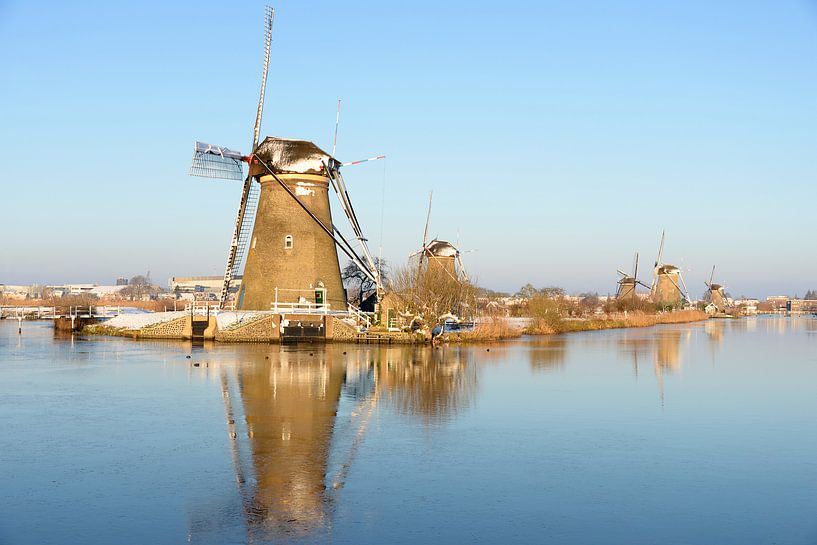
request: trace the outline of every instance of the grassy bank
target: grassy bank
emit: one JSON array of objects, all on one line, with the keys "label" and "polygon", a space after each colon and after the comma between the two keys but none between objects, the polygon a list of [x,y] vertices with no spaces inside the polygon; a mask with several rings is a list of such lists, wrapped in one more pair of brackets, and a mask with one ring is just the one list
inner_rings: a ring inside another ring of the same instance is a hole
[{"label": "grassy bank", "polygon": [[610,315],[599,318],[575,319],[565,319],[556,315],[538,318],[523,332],[527,334],[540,335],[555,334],[582,331],[588,331],[623,328],[648,327],[661,324],[667,324],[686,323],[705,320],[709,317],[705,312],[696,310],[685,310],[660,314],[634,313]]},{"label": "grassy bank", "polygon": [[705,312],[694,310],[686,310],[660,314],[633,312],[623,314],[612,314],[597,318],[568,319],[555,314],[532,319],[532,324],[523,330],[511,327],[503,319],[496,319],[479,324],[472,332],[447,333],[434,340],[445,342],[488,342],[519,337],[524,334],[533,335],[550,335],[574,332],[624,328],[647,327],[664,324],[686,323],[705,320],[709,317]]}]

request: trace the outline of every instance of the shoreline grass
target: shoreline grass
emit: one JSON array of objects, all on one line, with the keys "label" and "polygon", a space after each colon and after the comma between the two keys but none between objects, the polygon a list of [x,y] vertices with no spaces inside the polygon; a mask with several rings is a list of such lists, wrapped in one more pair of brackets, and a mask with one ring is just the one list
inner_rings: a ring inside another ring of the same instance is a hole
[{"label": "shoreline grass", "polygon": [[514,328],[500,318],[478,324],[474,331],[468,332],[446,333],[433,341],[452,342],[491,342],[520,337],[524,335],[555,335],[575,332],[630,328],[649,327],[657,325],[687,323],[706,320],[708,316],[705,312],[696,310],[684,310],[659,314],[635,312],[606,315],[600,318],[574,319],[566,319],[554,314],[543,318],[534,318],[532,324],[524,329]]}]

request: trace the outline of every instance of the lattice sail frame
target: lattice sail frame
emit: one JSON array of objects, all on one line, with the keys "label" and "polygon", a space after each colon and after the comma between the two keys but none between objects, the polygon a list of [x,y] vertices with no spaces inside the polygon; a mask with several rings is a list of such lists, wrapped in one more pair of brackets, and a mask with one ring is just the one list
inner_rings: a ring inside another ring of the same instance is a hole
[{"label": "lattice sail frame", "polygon": [[241,153],[227,148],[196,141],[194,146],[194,150],[189,175],[202,177],[240,181],[244,181],[243,158]]}]

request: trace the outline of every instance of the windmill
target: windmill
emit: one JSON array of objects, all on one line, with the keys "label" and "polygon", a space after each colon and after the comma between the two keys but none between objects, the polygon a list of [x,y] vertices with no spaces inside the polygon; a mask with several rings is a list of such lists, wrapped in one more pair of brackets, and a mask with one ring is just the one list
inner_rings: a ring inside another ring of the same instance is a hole
[{"label": "windmill", "polygon": [[409,256],[409,263],[417,263],[417,277],[425,270],[432,268],[443,270],[453,279],[458,281],[467,279],[467,274],[461,258],[462,253],[450,242],[438,239],[428,240],[428,231],[431,215],[433,192],[430,191],[427,217],[423,233],[422,247]]},{"label": "windmill", "polygon": [[631,276],[620,270],[616,270],[621,277],[617,283],[618,285],[616,295],[616,300],[637,299],[636,286],[640,285],[649,289],[651,287],[638,280],[638,271],[639,255],[637,251],[634,258],[633,269]]},{"label": "windmill", "polygon": [[[248,310],[267,310],[282,303],[294,308],[310,308],[313,303],[322,309],[345,310],[347,305],[340,274],[337,249],[341,249],[379,288],[380,277],[353,207],[340,169],[344,165],[310,141],[269,136],[259,143],[270,52],[274,10],[267,5],[264,21],[264,53],[261,88],[254,127],[251,153],[247,155],[224,147],[195,142],[190,175],[244,181],[226,266],[220,302],[222,309],[234,290],[232,284],[244,264],[244,273],[236,299],[236,308]],[[351,243],[333,223],[328,195],[330,185],[336,193],[354,234],[355,244]],[[245,163],[249,166],[245,177],[243,168]]]},{"label": "windmill", "polygon": [[674,265],[663,263],[662,258],[665,239],[665,232],[662,232],[661,240],[657,257],[654,266],[652,283],[650,289],[651,299],[655,304],[668,305],[689,304],[691,301],[682,276],[680,268]]},{"label": "windmill", "polygon": [[725,290],[725,286],[713,283],[715,267],[713,264],[713,266],[709,281],[704,283],[708,289],[706,294],[706,298],[711,304],[715,306],[717,311],[724,311],[727,304],[727,299],[724,290]]}]

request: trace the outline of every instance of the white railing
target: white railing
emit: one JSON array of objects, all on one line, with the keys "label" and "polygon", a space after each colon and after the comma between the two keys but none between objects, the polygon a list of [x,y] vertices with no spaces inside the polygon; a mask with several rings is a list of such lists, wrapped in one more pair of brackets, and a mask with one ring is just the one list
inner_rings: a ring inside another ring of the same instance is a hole
[{"label": "white railing", "polygon": [[8,306],[0,306],[0,318],[34,317],[37,319],[43,319],[54,318],[58,315],[55,307],[35,306],[30,307]]},{"label": "white railing", "polygon": [[185,306],[185,311],[191,315],[202,316],[210,316],[210,314],[214,314],[218,309],[219,303],[218,301],[198,300],[188,302]]},{"label": "white railing", "polygon": [[326,303],[321,304],[308,302],[285,302],[275,301],[271,306],[271,311],[278,313],[310,313],[329,314],[331,310],[330,304]]},{"label": "white railing", "polygon": [[367,328],[371,327],[372,323],[371,318],[368,314],[351,304],[348,304],[348,311],[351,315],[357,319],[358,323],[364,324]]}]

